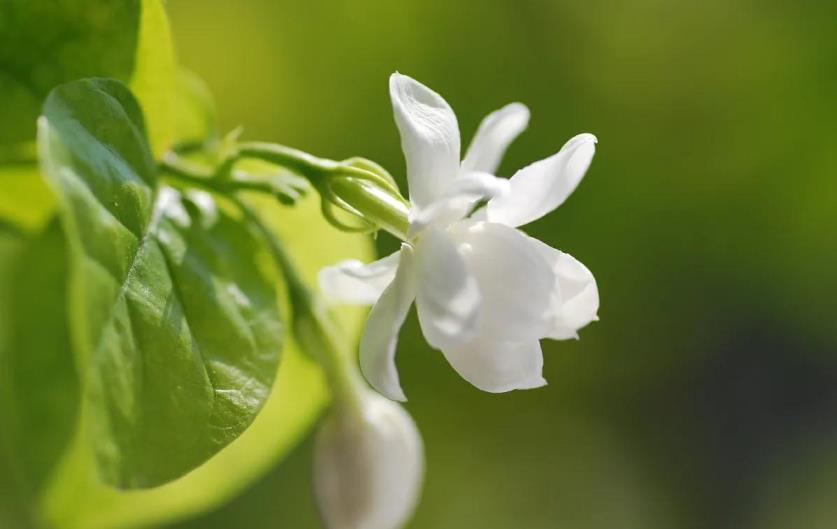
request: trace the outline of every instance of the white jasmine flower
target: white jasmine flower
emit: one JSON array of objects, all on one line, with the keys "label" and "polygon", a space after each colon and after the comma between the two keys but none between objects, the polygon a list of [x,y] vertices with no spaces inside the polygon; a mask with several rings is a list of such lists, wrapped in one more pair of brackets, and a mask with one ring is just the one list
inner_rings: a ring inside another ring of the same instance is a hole
[{"label": "white jasmine flower", "polygon": [[[409,233],[399,252],[370,264],[349,260],[320,271],[321,288],[332,298],[355,303],[374,303],[360,346],[361,369],[368,380],[380,393],[394,400],[405,400],[394,361],[398,333],[414,300],[424,337],[431,346],[440,350],[461,376],[483,391],[498,392],[544,386],[540,338],[565,339],[576,337],[578,330],[597,318],[599,299],[596,283],[590,271],[573,257],[526,235],[516,228],[540,218],[562,204],[579,183],[591,163],[597,139],[592,134],[581,134],[569,140],[557,154],[518,170],[509,180],[493,176],[509,143],[527,127],[529,109],[515,102],[485,117],[461,163],[459,127],[453,111],[440,95],[409,77],[396,73],[390,77],[390,95],[406,161],[411,208]],[[486,206],[473,212],[483,199]]]},{"label": "white jasmine flower", "polygon": [[329,529],[395,529],[402,526],[411,515],[417,503],[423,478],[424,463],[421,437],[412,419],[399,405],[368,390],[362,390],[356,407],[344,402],[336,405],[321,427],[316,440],[314,460],[314,484],[316,500],[325,525]]}]

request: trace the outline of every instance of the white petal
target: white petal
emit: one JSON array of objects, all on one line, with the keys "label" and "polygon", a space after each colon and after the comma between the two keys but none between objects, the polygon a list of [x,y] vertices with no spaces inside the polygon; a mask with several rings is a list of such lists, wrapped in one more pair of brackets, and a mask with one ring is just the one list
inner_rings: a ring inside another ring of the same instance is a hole
[{"label": "white petal", "polygon": [[399,262],[400,254],[396,252],[372,263],[365,264],[357,260],[346,260],[320,270],[318,279],[321,291],[329,298],[345,303],[360,304],[371,304],[375,303],[383,291],[392,281],[395,276]]},{"label": "white petal", "polygon": [[529,238],[550,264],[555,274],[555,283],[553,291],[553,325],[545,337],[559,340],[573,338],[577,338],[577,331],[592,322],[598,320],[597,314],[599,307],[599,296],[596,281],[589,269],[570,255],[553,248],[534,238]]},{"label": "white petal", "polygon": [[321,426],[317,436],[314,452],[314,489],[319,511],[327,529],[392,529],[403,526],[414,510],[420,494],[424,471],[424,462],[422,441],[415,423],[402,407],[368,391],[364,391],[356,409],[337,405]]},{"label": "white petal", "polygon": [[524,342],[541,338],[551,322],[551,296],[554,274],[547,262],[525,234],[513,228],[499,224],[469,221],[458,224],[451,231],[457,242],[468,268],[476,279],[482,298],[479,333],[482,340],[490,338],[504,342]]},{"label": "white petal", "polygon": [[465,196],[475,199],[490,199],[503,196],[510,192],[510,180],[503,178],[499,178],[488,172],[474,171],[460,172],[458,176],[452,181],[445,191],[444,197],[453,196]]},{"label": "white petal", "polygon": [[506,392],[517,389],[529,389],[543,386],[547,384],[542,375],[543,359],[540,343],[536,340],[525,342],[502,342],[494,340],[480,339],[468,344],[443,351],[446,358],[453,368],[466,380],[481,390],[494,393]]},{"label": "white petal", "polygon": [[488,115],[481,123],[467,151],[462,164],[462,170],[469,171],[484,171],[490,173],[495,173],[506,150],[513,140],[527,127],[530,115],[528,108],[520,103],[512,103]]},{"label": "white petal", "polygon": [[415,278],[412,247],[402,243],[400,262],[394,279],[384,291],[370,312],[360,344],[359,353],[361,370],[369,383],[380,393],[393,400],[405,401],[406,397],[401,387],[395,361],[395,354],[398,335],[415,297]]},{"label": "white petal", "polygon": [[480,302],[481,298],[476,281],[469,271],[454,242],[445,231],[430,227],[420,236],[416,250],[416,269],[417,285],[416,306],[422,330],[426,340],[433,347],[440,349],[451,347],[469,341],[475,334],[479,318]]},{"label": "white petal", "polygon": [[508,193],[510,188],[509,180],[486,173],[475,172],[461,174],[455,178],[447,188],[442,197],[425,208],[412,208],[410,215],[410,224],[407,235],[409,240],[414,237],[429,226],[446,227],[456,221],[463,219],[471,210],[475,203],[480,200],[493,198]]},{"label": "white petal", "polygon": [[424,207],[440,196],[449,181],[453,179],[458,171],[460,159],[460,138],[457,120],[453,111],[444,99],[438,94],[410,77],[395,73],[390,78],[390,94],[396,123],[400,133],[402,147],[406,160],[410,199],[417,206]]},{"label": "white petal", "polygon": [[534,163],[520,170],[510,179],[511,191],[507,195],[493,199],[487,205],[486,210],[488,220],[514,226],[521,226],[538,219],[561,205],[577,186],[588,169],[595,151],[596,137],[591,134],[580,134],[567,142],[558,153],[549,158]]}]

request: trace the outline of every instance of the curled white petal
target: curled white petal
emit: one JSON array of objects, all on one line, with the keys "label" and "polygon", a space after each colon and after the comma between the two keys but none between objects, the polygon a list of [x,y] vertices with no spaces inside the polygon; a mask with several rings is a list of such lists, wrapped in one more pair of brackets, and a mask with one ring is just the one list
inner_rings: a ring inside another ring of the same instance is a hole
[{"label": "curled white petal", "polygon": [[394,529],[403,526],[413,512],[419,497],[424,471],[423,447],[420,435],[411,417],[397,404],[365,390],[357,411],[336,407],[326,419],[317,435],[314,457],[314,488],[319,511],[327,529]]},{"label": "curled white petal", "polygon": [[365,264],[357,260],[346,260],[320,270],[318,280],[321,290],[327,297],[344,303],[363,304],[372,304],[376,302],[385,288],[392,282],[399,264],[400,254],[396,252],[388,256],[371,263]]},{"label": "curled white petal", "polygon": [[415,278],[412,247],[403,243],[400,254],[400,264],[393,280],[386,288],[370,312],[360,343],[359,353],[361,370],[368,382],[381,394],[393,400],[405,401],[406,397],[401,387],[395,360],[395,355],[398,335],[415,297]]},{"label": "curled white petal", "polygon": [[510,179],[511,191],[506,195],[493,199],[486,205],[487,220],[517,227],[536,220],[560,206],[575,189],[588,169],[595,151],[596,137],[591,134],[580,134],[567,142],[557,154],[532,164],[520,170]]},{"label": "curled white petal", "polygon": [[547,385],[542,375],[543,357],[539,341],[531,340],[524,342],[505,342],[492,339],[478,339],[471,343],[442,351],[444,355],[453,368],[465,379],[476,387],[486,392],[499,393],[519,389],[530,389]]},{"label": "curled white petal", "polygon": [[554,280],[554,273],[537,248],[530,243],[530,238],[518,230],[504,225],[484,222],[463,222],[451,230],[470,273],[475,277],[482,300],[478,333],[484,339],[492,339],[504,342],[522,342],[542,338],[551,321],[551,293]]},{"label": "curled white petal", "polygon": [[458,125],[454,112],[440,95],[412,78],[396,73],[390,77],[390,93],[396,124],[400,132],[402,148],[406,159],[410,198],[414,205],[424,208],[440,196],[449,181],[453,179],[458,171],[460,159],[460,138]]},{"label": "curled white petal", "polygon": [[598,319],[597,315],[599,307],[599,295],[597,285],[593,275],[587,267],[570,255],[553,248],[534,238],[530,238],[534,247],[538,249],[551,266],[555,274],[555,283],[553,289],[553,324],[545,336],[557,340],[577,338],[577,331],[592,322]]},{"label": "curled white petal", "polygon": [[488,115],[481,123],[467,151],[462,164],[462,171],[482,171],[490,173],[495,173],[508,147],[517,136],[527,127],[530,115],[528,108],[520,103],[512,103]]},{"label": "curled white petal", "polygon": [[425,338],[430,345],[438,349],[450,347],[469,341],[476,331],[479,318],[481,296],[475,279],[469,271],[455,244],[446,231],[430,227],[420,236],[416,249],[416,276],[417,286],[416,303],[419,320]]}]

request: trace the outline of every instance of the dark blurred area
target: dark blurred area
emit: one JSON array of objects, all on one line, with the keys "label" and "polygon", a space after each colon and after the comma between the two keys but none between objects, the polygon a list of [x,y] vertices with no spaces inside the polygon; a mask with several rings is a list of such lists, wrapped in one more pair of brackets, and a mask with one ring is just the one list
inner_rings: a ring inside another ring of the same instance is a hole
[{"label": "dark blurred area", "polygon": [[[578,258],[596,274],[602,298],[601,321],[582,331],[580,342],[544,342],[546,388],[500,395],[483,394],[458,377],[422,339],[413,315],[401,336],[398,362],[410,409],[424,434],[428,463],[425,493],[411,528],[589,528],[837,528],[837,162],[837,2],[635,0],[575,2],[500,0],[349,1],[171,0],[168,6],[181,62],[204,77],[215,95],[223,127],[245,126],[245,137],[280,142],[337,160],[359,154],[383,163],[404,184],[404,164],[387,94],[387,77],[397,69],[440,91],[457,113],[466,143],[485,114],[513,100],[525,102],[533,112],[529,130],[512,146],[502,167],[502,175],[553,153],[574,133],[593,132],[600,147],[585,180],[564,206],[526,231]],[[227,506],[171,528],[294,528],[318,526],[310,492],[310,440]],[[395,241],[383,236],[377,241],[382,252],[393,250]]]}]

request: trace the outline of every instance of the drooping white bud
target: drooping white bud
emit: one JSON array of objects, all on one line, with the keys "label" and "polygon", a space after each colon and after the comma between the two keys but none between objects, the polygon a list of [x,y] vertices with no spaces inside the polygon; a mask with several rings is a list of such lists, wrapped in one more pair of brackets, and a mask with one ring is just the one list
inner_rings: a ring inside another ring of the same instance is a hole
[{"label": "drooping white bud", "polygon": [[420,493],[424,468],[423,447],[420,435],[414,421],[401,406],[364,388],[357,402],[352,405],[338,401],[322,425],[316,440],[314,460],[314,483],[316,498],[321,516],[327,529],[398,529],[411,517]]}]

